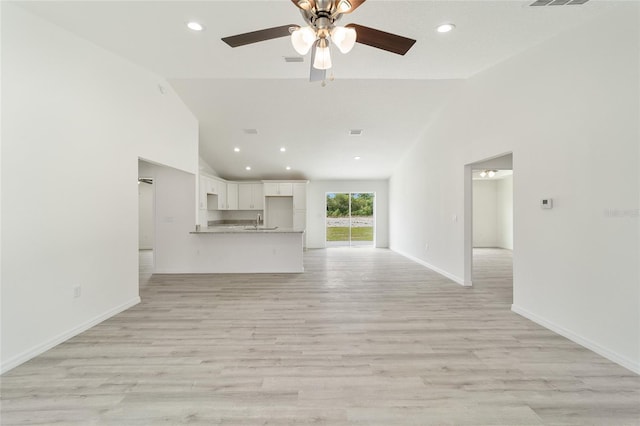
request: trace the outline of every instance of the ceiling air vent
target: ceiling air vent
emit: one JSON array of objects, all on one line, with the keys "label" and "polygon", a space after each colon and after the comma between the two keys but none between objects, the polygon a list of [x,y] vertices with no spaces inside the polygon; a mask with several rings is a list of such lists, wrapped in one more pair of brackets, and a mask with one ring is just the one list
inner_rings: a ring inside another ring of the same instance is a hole
[{"label": "ceiling air vent", "polygon": [[290,63],[300,63],[304,62],[304,59],[305,58],[296,56],[297,57],[284,57],[285,62]]},{"label": "ceiling air vent", "polygon": [[581,5],[585,3],[590,0],[537,0],[529,6],[552,6],[573,5]]},{"label": "ceiling air vent", "polygon": [[246,128],[248,129],[243,129],[243,132],[246,134],[254,135],[258,134],[258,133],[257,129],[253,128]]},{"label": "ceiling air vent", "polygon": [[353,129],[349,130],[349,135],[354,136],[358,136],[362,135],[363,131],[362,129]]}]

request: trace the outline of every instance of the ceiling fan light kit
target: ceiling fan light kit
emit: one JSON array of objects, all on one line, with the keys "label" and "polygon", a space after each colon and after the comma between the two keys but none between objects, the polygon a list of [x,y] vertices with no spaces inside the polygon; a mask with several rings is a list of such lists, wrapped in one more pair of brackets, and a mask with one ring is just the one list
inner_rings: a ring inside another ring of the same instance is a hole
[{"label": "ceiling fan light kit", "polygon": [[316,39],[316,35],[314,30],[311,27],[308,26],[304,27],[300,27],[292,31],[291,36],[292,45],[298,54],[302,55],[306,55],[309,51],[313,45]]},{"label": "ceiling fan light kit", "polygon": [[341,53],[345,54],[351,51],[356,42],[401,55],[406,54],[416,41],[408,38],[356,24],[349,24],[345,26],[339,26],[335,23],[345,14],[352,13],[366,0],[291,0],[299,9],[308,26],[288,25],[222,38],[231,48],[286,36],[290,34],[292,44],[297,53],[304,56],[311,51],[311,62],[310,81],[326,81],[326,70],[332,67],[330,51],[330,45],[334,44]]},{"label": "ceiling fan light kit", "polygon": [[354,47],[357,37],[356,30],[353,28],[339,26],[335,26],[331,31],[331,39],[336,46],[337,46],[341,53],[345,54],[349,52]]},{"label": "ceiling fan light kit", "polygon": [[329,42],[324,38],[317,40],[316,47],[316,54],[314,60],[313,67],[317,69],[322,70],[331,69],[332,65],[329,47]]}]

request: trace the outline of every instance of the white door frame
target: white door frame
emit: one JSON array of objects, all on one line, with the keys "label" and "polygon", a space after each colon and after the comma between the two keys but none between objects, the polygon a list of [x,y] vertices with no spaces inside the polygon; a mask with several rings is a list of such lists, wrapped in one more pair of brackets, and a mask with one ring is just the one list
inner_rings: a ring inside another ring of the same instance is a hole
[{"label": "white door frame", "polygon": [[[473,286],[473,189],[472,170],[478,168],[484,168],[507,169],[504,165],[504,157],[511,155],[511,165],[509,169],[514,170],[513,152],[506,152],[471,163],[464,165],[464,278],[464,286]],[[514,248],[513,252],[515,256],[515,234],[514,237]],[[514,213],[515,211],[515,196],[514,198]]]}]

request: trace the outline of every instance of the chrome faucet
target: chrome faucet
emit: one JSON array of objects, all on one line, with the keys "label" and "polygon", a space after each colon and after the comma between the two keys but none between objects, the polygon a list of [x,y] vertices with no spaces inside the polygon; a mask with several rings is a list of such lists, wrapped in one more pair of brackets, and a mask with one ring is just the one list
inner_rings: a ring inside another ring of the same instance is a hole
[{"label": "chrome faucet", "polygon": [[262,217],[260,213],[257,214],[256,223],[256,229],[259,226],[261,221],[262,221]]}]

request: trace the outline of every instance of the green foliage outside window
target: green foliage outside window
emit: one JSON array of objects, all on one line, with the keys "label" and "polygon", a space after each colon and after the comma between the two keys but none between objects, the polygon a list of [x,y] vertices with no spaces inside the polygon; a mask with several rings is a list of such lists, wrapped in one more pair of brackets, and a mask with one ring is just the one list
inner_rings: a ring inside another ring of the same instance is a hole
[{"label": "green foliage outside window", "polygon": [[[327,217],[337,218],[349,216],[349,193],[336,193],[327,195]],[[353,193],[351,196],[351,216],[373,216],[373,193]]]}]

